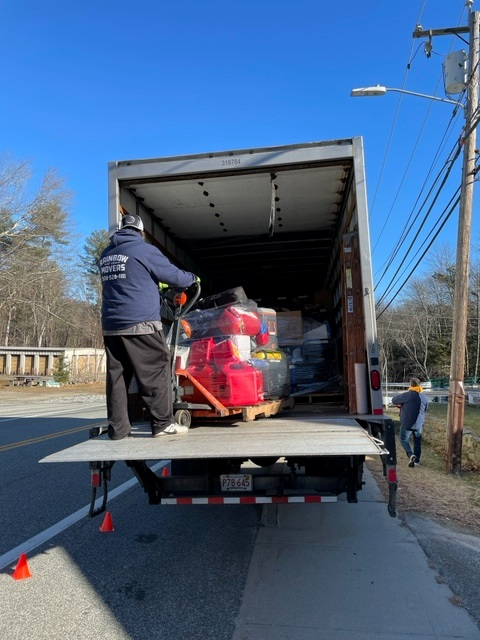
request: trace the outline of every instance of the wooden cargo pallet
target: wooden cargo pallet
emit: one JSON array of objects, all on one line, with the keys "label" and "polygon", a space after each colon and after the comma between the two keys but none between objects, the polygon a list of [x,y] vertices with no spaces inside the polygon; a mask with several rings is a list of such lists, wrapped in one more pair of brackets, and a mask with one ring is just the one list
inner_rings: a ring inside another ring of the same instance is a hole
[{"label": "wooden cargo pallet", "polygon": [[244,407],[242,409],[242,417],[245,422],[251,421],[257,418],[266,418],[279,413],[283,410],[293,408],[294,404],[294,398],[286,398],[284,399],[274,400],[255,405]]},{"label": "wooden cargo pallet", "polygon": [[241,416],[243,422],[249,422],[259,418],[267,418],[277,414],[286,409],[292,408],[295,402],[293,398],[284,398],[286,399],[273,400],[264,402],[254,405],[231,407],[225,407],[219,403],[213,408],[209,410],[199,409],[191,409],[190,411],[193,418],[209,418],[222,417]]}]

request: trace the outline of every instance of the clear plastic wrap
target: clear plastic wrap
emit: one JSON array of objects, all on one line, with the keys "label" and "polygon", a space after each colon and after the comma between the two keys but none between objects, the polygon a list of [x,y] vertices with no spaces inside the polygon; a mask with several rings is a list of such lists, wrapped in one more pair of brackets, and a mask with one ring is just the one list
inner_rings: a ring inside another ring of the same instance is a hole
[{"label": "clear plastic wrap", "polygon": [[[225,305],[212,309],[198,309],[189,313],[182,319],[179,349],[182,353],[182,367],[225,406],[245,406],[258,404],[266,400],[277,399],[288,395],[290,388],[288,362],[286,354],[278,349],[276,337],[276,319],[274,310],[259,308],[254,301],[248,300],[244,302]],[[199,400],[198,390],[192,390],[190,397],[188,391],[184,396],[186,401]]]}]

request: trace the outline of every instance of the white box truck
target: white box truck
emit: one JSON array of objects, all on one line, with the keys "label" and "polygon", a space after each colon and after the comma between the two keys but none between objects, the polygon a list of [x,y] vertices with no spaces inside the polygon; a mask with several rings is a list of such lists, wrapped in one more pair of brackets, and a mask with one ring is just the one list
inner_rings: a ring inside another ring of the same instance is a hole
[{"label": "white box truck", "polygon": [[[111,468],[115,461],[127,461],[153,504],[236,504],[335,501],[342,493],[353,503],[362,487],[365,456],[379,456],[389,488],[388,512],[395,517],[396,461],[393,423],[384,415],[374,305],[363,148],[361,137],[347,139],[140,160],[117,161],[109,163],[109,230],[114,233],[123,214],[134,213],[142,217],[147,240],[159,247],[177,266],[200,275],[204,296],[240,286],[257,305],[286,315],[284,326],[294,328],[291,346],[286,335],[280,348],[288,352],[295,405],[267,418],[270,412],[241,413],[225,419],[204,420],[185,436],[153,440],[146,429],[127,441],[111,442],[98,428],[88,441],[44,458],[43,462],[87,461],[90,465],[93,485],[91,516],[105,510]],[[308,367],[302,370],[302,351],[308,353],[298,322],[317,314],[325,323],[317,322],[317,335],[328,325],[330,343],[335,346],[329,357],[330,371],[324,379]],[[161,474],[154,473],[149,463],[154,460],[170,461]],[[103,487],[103,500],[96,508],[96,488]]]}]

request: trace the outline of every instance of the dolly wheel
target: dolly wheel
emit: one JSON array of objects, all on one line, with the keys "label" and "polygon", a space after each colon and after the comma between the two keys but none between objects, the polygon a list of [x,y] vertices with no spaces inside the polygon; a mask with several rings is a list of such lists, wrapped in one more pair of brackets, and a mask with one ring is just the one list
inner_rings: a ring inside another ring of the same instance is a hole
[{"label": "dolly wheel", "polygon": [[180,425],[185,427],[190,428],[191,424],[191,418],[192,420],[191,413],[187,410],[179,410],[174,413],[175,422]]}]

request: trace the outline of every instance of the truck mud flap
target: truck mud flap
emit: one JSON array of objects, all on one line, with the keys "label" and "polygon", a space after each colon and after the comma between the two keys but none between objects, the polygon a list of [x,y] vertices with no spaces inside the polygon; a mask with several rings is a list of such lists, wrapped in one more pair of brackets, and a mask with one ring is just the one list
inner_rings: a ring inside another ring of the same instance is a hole
[{"label": "truck mud flap", "polygon": [[393,420],[390,419],[385,422],[384,440],[388,453],[381,457],[384,468],[384,474],[386,477],[388,484],[388,490],[389,494],[387,507],[389,515],[392,517],[397,517],[396,504],[396,495],[398,483],[397,481],[396,462],[396,452],[395,429]]},{"label": "truck mud flap", "polygon": [[[91,462],[90,464],[92,491],[91,500],[88,517],[92,518],[104,512],[105,511],[108,498],[108,482],[111,478],[111,472],[114,462]],[[101,505],[97,508],[94,507],[97,499],[97,491],[101,486],[103,490],[103,493]]]},{"label": "truck mud flap", "polygon": [[363,474],[363,463],[359,463],[358,460],[354,460],[352,466],[348,472],[348,476],[346,494],[348,504],[349,503],[358,503],[358,491],[361,487],[362,483],[361,479]]}]

